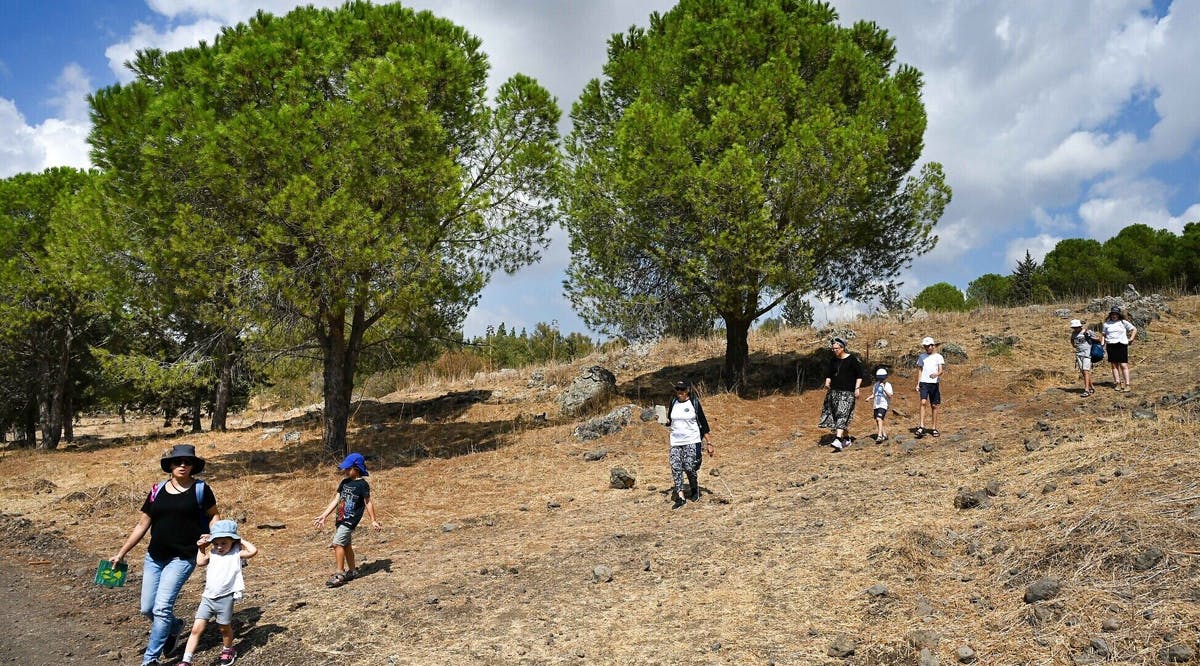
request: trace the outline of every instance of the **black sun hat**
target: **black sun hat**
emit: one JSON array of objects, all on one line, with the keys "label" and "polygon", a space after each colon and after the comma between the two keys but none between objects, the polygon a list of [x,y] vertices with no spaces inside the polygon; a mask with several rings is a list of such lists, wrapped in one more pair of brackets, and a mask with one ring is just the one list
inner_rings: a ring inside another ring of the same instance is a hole
[{"label": "black sun hat", "polygon": [[202,472],[205,466],[205,460],[197,455],[193,445],[185,444],[174,445],[169,451],[165,452],[160,460],[160,466],[162,470],[168,474],[172,472],[170,461],[176,459],[185,458],[193,460],[192,474],[198,474]]}]

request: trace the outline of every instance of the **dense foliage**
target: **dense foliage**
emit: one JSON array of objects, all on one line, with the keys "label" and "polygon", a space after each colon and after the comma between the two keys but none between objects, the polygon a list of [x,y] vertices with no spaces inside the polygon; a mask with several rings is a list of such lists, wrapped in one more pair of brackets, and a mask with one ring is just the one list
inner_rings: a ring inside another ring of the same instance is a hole
[{"label": "dense foliage", "polygon": [[666,333],[681,319],[710,329],[714,318],[723,319],[726,331],[725,383],[741,387],[748,362],[747,333],[751,322],[795,294],[815,293],[830,298],[867,296],[936,242],[931,231],[950,197],[939,164],[917,168],[926,123],[919,71],[895,62],[896,48],[888,32],[867,21],[844,27],[829,4],[804,0],[683,0],[665,15],[651,14],[649,27],[612,36],[603,78],[589,82],[571,111],[574,127],[567,144],[572,167],[564,192],[573,255],[565,290],[588,325],[636,339]]}]

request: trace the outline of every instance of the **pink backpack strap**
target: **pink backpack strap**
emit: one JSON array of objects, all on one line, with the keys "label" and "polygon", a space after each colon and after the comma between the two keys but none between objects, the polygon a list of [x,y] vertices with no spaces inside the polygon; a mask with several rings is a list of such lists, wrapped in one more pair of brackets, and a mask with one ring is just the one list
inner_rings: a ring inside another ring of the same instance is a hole
[{"label": "pink backpack strap", "polygon": [[157,496],[162,489],[170,481],[168,480],[156,483],[152,488],[150,492],[149,499],[150,502],[154,502]]}]

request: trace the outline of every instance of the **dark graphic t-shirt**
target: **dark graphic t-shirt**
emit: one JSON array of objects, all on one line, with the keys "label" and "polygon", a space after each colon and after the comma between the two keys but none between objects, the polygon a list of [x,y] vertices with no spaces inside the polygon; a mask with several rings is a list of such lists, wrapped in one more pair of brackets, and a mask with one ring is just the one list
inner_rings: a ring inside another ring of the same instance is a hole
[{"label": "dark graphic t-shirt", "polygon": [[343,479],[338,486],[338,493],[341,500],[338,508],[336,524],[355,528],[364,514],[366,502],[370,495],[369,483],[364,479],[358,478],[356,479]]},{"label": "dark graphic t-shirt", "polygon": [[159,560],[180,557],[191,560],[197,553],[197,542],[202,534],[208,531],[207,511],[216,505],[215,497],[210,487],[205,483],[202,502],[198,504],[195,490],[191,487],[180,493],[172,494],[167,486],[162,488],[151,502],[149,492],[140,510],[151,517],[150,540],[147,550],[152,557]]}]

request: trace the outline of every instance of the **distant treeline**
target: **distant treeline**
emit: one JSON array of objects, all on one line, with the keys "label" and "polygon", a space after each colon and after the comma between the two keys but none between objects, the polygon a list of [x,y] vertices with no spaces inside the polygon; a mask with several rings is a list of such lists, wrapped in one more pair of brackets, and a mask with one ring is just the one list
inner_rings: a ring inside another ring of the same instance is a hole
[{"label": "distant treeline", "polygon": [[1009,275],[987,273],[970,282],[965,294],[950,283],[938,283],[926,288],[912,300],[912,306],[937,311],[969,310],[982,305],[1005,306],[1046,303],[1118,292],[1129,283],[1143,291],[1174,289],[1184,291],[1195,289],[1200,283],[1200,222],[1185,224],[1181,235],[1142,224],[1131,224],[1103,243],[1092,239],[1063,239],[1038,263],[1028,252]]}]

